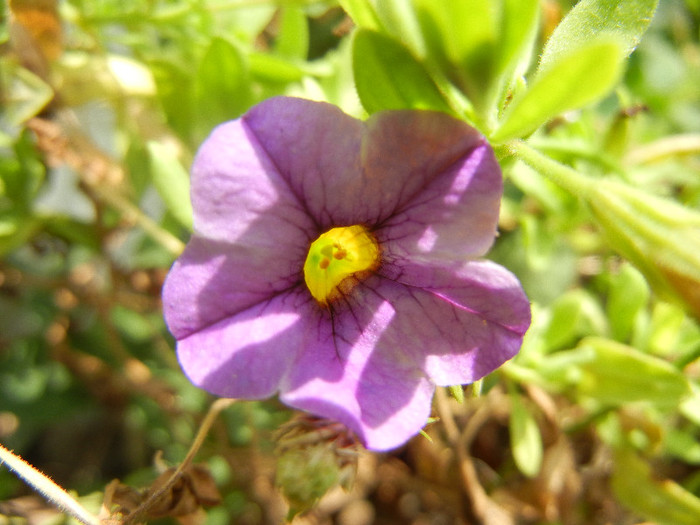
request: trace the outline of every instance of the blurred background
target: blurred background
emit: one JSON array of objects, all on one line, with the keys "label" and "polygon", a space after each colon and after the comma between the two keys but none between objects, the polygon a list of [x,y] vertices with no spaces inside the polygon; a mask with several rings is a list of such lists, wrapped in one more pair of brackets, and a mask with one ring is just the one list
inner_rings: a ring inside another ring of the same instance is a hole
[{"label": "blurred background", "polygon": [[[239,116],[255,103],[280,93],[328,101],[358,117],[366,115],[355,90],[352,67],[352,21],[337,2],[290,0],[13,0],[3,6],[0,48],[0,441],[74,494],[96,514],[113,479],[137,491],[149,488],[162,472],[182,461],[213,398],[190,385],[180,370],[161,312],[160,291],[166,273],[192,231],[187,172],[197,147],[216,124]],[[435,421],[406,446],[388,455],[359,452],[350,463],[354,481],[347,490],[336,487],[294,523],[383,524],[573,524],[700,523],[700,396],[698,392],[700,333],[697,318],[681,305],[656,297],[642,273],[611,249],[580,202],[523,165],[504,158],[506,182],[499,237],[490,257],[517,273],[533,303],[534,322],[520,356],[475,388],[441,390],[436,397]],[[664,0],[630,63],[620,88],[596,105],[550,122],[536,137],[547,153],[588,173],[624,173],[636,186],[700,210],[700,1]],[[197,456],[203,477],[191,476],[188,512],[165,509],[153,522],[277,524],[287,517],[288,505],[276,483],[275,432],[294,415],[274,399],[263,402],[237,402],[220,413]],[[68,522],[8,470],[0,466],[0,524]],[[543,0],[537,39],[540,47],[573,2]],[[348,466],[343,463],[320,488],[343,482]],[[664,148],[664,139],[682,136],[689,140],[687,148]],[[299,483],[315,481],[314,474],[299,470]]]}]

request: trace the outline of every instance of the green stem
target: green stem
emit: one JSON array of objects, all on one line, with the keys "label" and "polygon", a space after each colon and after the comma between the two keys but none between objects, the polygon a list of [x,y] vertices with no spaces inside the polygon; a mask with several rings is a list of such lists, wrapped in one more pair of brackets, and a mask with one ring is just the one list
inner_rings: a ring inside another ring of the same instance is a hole
[{"label": "green stem", "polygon": [[100,520],[95,516],[90,513],[63,489],[44,474],[18,456],[13,453],[0,444],[0,463],[4,463],[21,478],[38,492],[46,499],[65,513],[71,516],[85,525],[100,525]]},{"label": "green stem", "polygon": [[669,157],[696,154],[700,153],[700,133],[691,133],[666,137],[644,145],[630,151],[625,158],[626,163],[632,165],[646,164],[665,159]]},{"label": "green stem", "polygon": [[136,206],[116,192],[96,185],[91,187],[92,191],[105,203],[120,211],[126,217],[131,219],[137,224],[154,240],[173,254],[177,256],[184,250],[184,243],[165,229],[161,228],[156,222],[146,215]]},{"label": "green stem", "polygon": [[594,188],[595,181],[581,175],[573,169],[560,163],[532,148],[520,140],[514,140],[505,145],[506,150],[562,188],[576,196],[583,198],[589,197],[591,192]]}]

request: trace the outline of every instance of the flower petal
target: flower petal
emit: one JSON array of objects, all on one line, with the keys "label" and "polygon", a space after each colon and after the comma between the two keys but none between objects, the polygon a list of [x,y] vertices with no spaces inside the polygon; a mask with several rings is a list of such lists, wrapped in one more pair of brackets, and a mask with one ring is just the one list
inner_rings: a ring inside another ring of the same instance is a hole
[{"label": "flower petal", "polygon": [[308,211],[323,230],[336,226],[359,224],[373,226],[387,219],[418,195],[434,179],[455,164],[463,162],[484,140],[476,130],[445,114],[426,111],[390,111],[377,113],[364,123],[344,114],[336,106],[300,99],[280,97],[265,101],[250,110],[243,118],[293,190],[306,204]]},{"label": "flower petal", "polygon": [[330,324],[323,323],[317,313],[318,307],[306,291],[300,288],[276,296],[267,301],[192,334],[178,341],[177,352],[181,366],[193,384],[219,396],[258,399],[269,397],[276,392],[298,354],[314,350],[318,345],[333,349]]},{"label": "flower petal", "polygon": [[350,294],[331,306],[335,351],[330,353],[322,347],[301,354],[282,390],[281,399],[287,404],[341,421],[356,432],[370,449],[385,450],[398,446],[417,433],[427,422],[434,385],[449,385],[470,383],[488,374],[516,354],[529,323],[529,304],[515,278],[495,263],[474,263],[469,264],[462,276],[443,269],[410,269],[425,281],[426,290],[376,275],[354,288]]},{"label": "flower petal", "polygon": [[163,293],[164,311],[168,327],[177,339],[246,309],[303,279],[302,270],[309,244],[317,234],[316,226],[264,153],[239,120],[218,126],[201,147],[194,161],[192,172],[192,187],[195,233],[181,257],[176,261],[164,285]]},{"label": "flower petal", "polygon": [[413,360],[396,360],[397,350],[385,346],[377,347],[377,336],[383,334],[394,321],[395,311],[392,305],[377,296],[371,296],[371,304],[350,306],[346,304],[334,309],[333,320],[334,343],[329,347],[316,346],[305,350],[294,365],[280,396],[281,400],[291,406],[342,422],[356,433],[368,448],[374,450],[387,450],[399,446],[416,434],[427,423],[434,387]]},{"label": "flower petal", "polygon": [[388,258],[411,258],[440,263],[460,263],[467,259],[482,256],[488,251],[496,235],[502,187],[501,171],[490,147],[486,142],[482,142],[471,150],[468,156],[463,157],[449,169],[444,171],[426,184],[422,192],[407,203],[382,225],[375,233]]},{"label": "flower petal", "polygon": [[243,242],[234,245],[204,238],[194,235],[182,255],[175,261],[164,283],[162,295],[164,315],[169,329],[176,339],[181,339],[195,332],[245,310],[258,303],[266,301],[281,291],[286,290],[302,282],[303,276],[300,270],[301,263],[298,258],[284,256],[284,249],[277,253],[274,246],[257,245],[253,242]]},{"label": "flower petal", "polygon": [[191,194],[194,212],[194,228],[198,235],[214,240],[231,243],[248,242],[258,246],[267,246],[293,250],[292,256],[306,249],[308,244],[318,233],[302,202],[298,200],[244,123],[239,119],[218,126],[201,146],[195,158],[192,169]]},{"label": "flower petal", "polygon": [[412,351],[425,354],[425,371],[436,384],[445,386],[470,383],[488,374],[513,357],[518,351],[531,320],[530,304],[517,278],[506,269],[490,261],[471,261],[457,270],[418,265],[411,262],[382,268],[382,275],[404,290],[400,293],[387,286],[382,287],[384,297],[393,301],[403,323],[395,328],[410,342],[403,347],[416,346]]}]

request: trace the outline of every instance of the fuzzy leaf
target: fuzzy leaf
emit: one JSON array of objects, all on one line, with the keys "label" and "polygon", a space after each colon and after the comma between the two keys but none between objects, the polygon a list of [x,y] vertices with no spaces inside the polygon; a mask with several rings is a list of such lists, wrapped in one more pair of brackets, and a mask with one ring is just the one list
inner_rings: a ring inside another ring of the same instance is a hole
[{"label": "fuzzy leaf", "polygon": [[490,138],[494,141],[504,141],[511,138],[526,136],[550,119],[566,111],[579,108],[594,101],[603,96],[615,86],[622,71],[621,44],[613,39],[603,39],[590,42],[563,57],[555,64],[537,74],[529,87],[521,97],[513,101],[504,114],[501,125]]},{"label": "fuzzy leaf", "polygon": [[572,51],[585,47],[587,43],[604,35],[613,35],[620,45],[619,57],[624,58],[632,52],[649,25],[658,4],[658,0],[580,0],[571,10],[557,27],[545,45],[539,68],[544,70],[553,66]]}]

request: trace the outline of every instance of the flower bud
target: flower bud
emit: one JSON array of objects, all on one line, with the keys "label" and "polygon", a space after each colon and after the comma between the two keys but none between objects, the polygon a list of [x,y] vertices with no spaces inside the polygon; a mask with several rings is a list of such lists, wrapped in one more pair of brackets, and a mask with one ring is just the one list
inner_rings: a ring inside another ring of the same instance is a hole
[{"label": "flower bud", "polygon": [[594,185],[585,196],[592,212],[598,221],[612,246],[641,270],[654,288],[662,297],[677,300],[683,303],[695,317],[700,319],[700,212],[681,205],[673,201],[655,196],[618,182],[603,180]]},{"label": "flower bud", "polygon": [[304,414],[297,417],[282,427],[277,436],[277,452],[278,456],[276,478],[276,482],[282,491],[290,506],[288,519],[292,519],[296,514],[311,509],[326,492],[338,485],[347,490],[351,487],[355,476],[357,461],[356,440],[344,425]]}]

